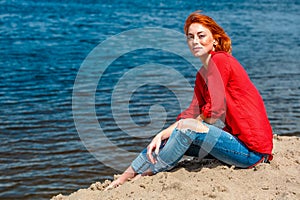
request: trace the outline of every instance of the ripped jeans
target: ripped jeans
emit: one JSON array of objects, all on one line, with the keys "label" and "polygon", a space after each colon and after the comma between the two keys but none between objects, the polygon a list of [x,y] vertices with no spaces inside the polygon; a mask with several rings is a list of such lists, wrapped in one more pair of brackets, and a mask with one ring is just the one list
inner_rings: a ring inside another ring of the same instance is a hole
[{"label": "ripped jeans", "polygon": [[248,168],[267,159],[266,156],[267,155],[251,151],[234,136],[212,125],[204,123],[209,129],[207,133],[196,132],[196,131],[189,129],[181,129],[175,128],[167,141],[162,143],[158,156],[153,151],[153,155],[156,159],[158,161],[154,164],[150,162],[147,156],[147,148],[142,151],[132,163],[131,166],[137,174],[142,174],[145,172],[150,172],[154,174],[159,172],[168,170],[174,167],[184,155],[203,158],[209,154],[221,161],[229,165],[233,165],[239,168]]}]

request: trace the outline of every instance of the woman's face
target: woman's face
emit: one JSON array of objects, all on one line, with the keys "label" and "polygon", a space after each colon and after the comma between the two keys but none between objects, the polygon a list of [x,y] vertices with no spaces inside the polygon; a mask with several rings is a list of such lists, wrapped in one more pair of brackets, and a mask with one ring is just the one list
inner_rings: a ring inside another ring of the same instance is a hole
[{"label": "woman's face", "polygon": [[195,57],[200,57],[207,56],[211,50],[214,50],[214,43],[216,42],[214,39],[212,34],[209,29],[205,28],[205,27],[198,23],[195,23],[191,24],[188,30],[187,38],[187,42],[190,49],[192,53]]}]

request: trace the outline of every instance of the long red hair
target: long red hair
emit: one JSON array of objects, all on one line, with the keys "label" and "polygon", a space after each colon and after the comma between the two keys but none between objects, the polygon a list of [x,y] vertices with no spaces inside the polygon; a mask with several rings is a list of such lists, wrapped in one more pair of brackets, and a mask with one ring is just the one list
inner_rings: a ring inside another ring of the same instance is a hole
[{"label": "long red hair", "polygon": [[185,22],[184,29],[184,31],[186,35],[188,34],[188,30],[191,24],[195,23],[199,23],[200,24],[206,28],[209,29],[213,36],[213,37],[217,42],[216,46],[215,47],[215,51],[224,51],[228,53],[231,53],[232,49],[231,43],[231,39],[229,37],[225,32],[222,27],[217,24],[211,17],[201,14],[200,11],[196,11],[189,15]]}]

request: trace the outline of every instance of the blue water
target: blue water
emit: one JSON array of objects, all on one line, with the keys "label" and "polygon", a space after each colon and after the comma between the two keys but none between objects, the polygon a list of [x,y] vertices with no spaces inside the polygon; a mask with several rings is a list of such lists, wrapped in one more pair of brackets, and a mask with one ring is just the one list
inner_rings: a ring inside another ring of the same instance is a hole
[{"label": "blue water", "polygon": [[[0,199],[48,199],[59,193],[68,194],[80,188],[86,188],[93,182],[111,178],[118,170],[105,166],[88,151],[79,136],[75,125],[72,107],[72,99],[74,83],[81,64],[91,51],[100,43],[115,35],[131,29],[153,27],[171,29],[182,33],[185,18],[193,11],[200,10],[213,17],[226,31],[233,40],[233,55],[240,61],[263,96],[270,121],[275,134],[300,134],[300,45],[299,32],[300,28],[299,1],[294,0],[254,1],[167,1],[139,1],[132,2],[120,1],[74,1],[70,2],[52,1],[9,1],[1,0],[0,5],[0,135]],[[111,64],[100,81],[95,96],[95,109],[99,123],[112,143],[130,152],[139,152],[149,141],[151,137],[130,137],[117,126],[111,111],[111,95],[114,87],[122,76],[136,66],[148,63],[158,63],[172,67],[178,71],[193,85],[195,70],[185,60],[171,53],[153,49],[139,49],[121,56]],[[180,111],[177,98],[171,88],[153,84],[146,84],[133,91],[128,107],[132,118],[137,125],[143,126],[150,123],[149,110],[152,104],[161,104],[167,113],[165,126],[169,125]],[[180,87],[182,80],[175,80],[170,76],[170,82],[176,87]],[[104,143],[98,148],[109,151],[110,145]],[[110,159],[118,161],[118,156],[111,152]],[[155,80],[153,74],[147,74],[145,78]],[[187,102],[190,97],[190,91],[186,90]],[[131,124],[125,120],[123,122],[127,128]],[[128,87],[137,83],[133,80]],[[112,57],[115,49],[110,49]],[[129,163],[120,163],[125,166]]]}]

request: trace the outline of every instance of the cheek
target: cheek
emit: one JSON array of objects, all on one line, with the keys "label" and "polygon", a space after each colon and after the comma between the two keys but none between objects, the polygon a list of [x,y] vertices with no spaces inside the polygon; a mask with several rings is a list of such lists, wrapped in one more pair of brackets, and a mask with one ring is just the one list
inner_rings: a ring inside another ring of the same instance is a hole
[{"label": "cheek", "polygon": [[193,45],[191,43],[187,42],[188,47],[191,49],[193,48]]},{"label": "cheek", "polygon": [[209,39],[204,39],[206,40],[202,40],[201,43],[203,46],[207,46],[211,44],[212,46],[213,44],[213,40]]}]

